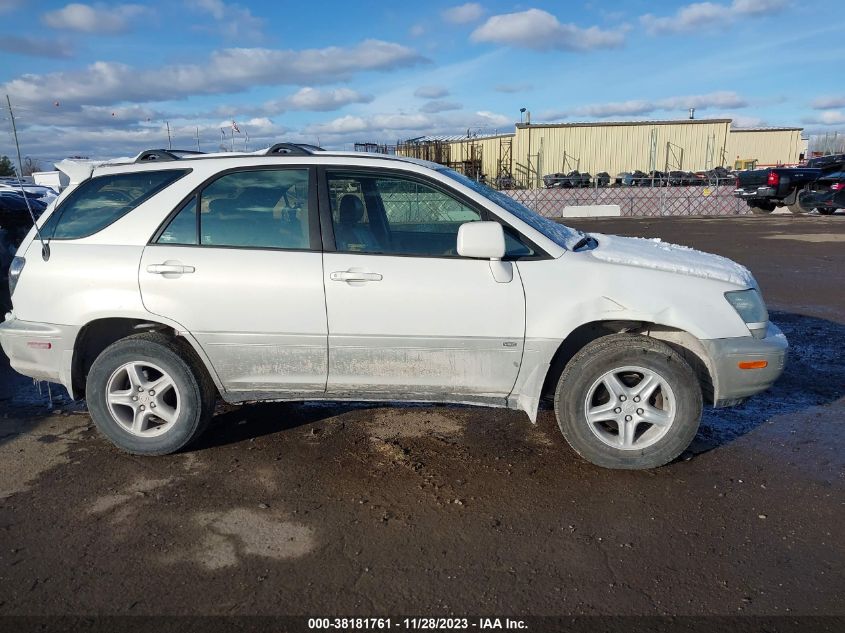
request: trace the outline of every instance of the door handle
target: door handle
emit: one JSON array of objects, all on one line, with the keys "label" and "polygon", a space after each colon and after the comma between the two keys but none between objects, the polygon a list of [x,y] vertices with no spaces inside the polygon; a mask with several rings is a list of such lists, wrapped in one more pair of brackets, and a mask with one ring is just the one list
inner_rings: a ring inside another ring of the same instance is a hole
[{"label": "door handle", "polygon": [[195,272],[195,267],[186,265],[165,263],[163,264],[152,264],[147,266],[146,271],[153,274],[186,274]]},{"label": "door handle", "polygon": [[384,278],[381,274],[368,272],[346,271],[337,271],[330,274],[330,279],[333,281],[341,281],[345,282],[358,281],[380,281]]}]

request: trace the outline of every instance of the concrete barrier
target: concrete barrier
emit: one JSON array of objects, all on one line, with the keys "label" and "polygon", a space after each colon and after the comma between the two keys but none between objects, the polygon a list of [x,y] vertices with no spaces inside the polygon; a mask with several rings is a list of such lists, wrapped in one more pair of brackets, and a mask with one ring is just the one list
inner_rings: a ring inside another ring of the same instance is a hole
[{"label": "concrete barrier", "polygon": [[621,216],[621,210],[620,205],[614,204],[606,205],[587,205],[565,206],[562,211],[562,217],[617,217]]}]

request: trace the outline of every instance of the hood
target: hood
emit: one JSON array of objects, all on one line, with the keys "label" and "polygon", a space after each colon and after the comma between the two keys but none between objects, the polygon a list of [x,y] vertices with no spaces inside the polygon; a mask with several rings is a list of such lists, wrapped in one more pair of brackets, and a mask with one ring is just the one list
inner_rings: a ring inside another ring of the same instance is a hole
[{"label": "hood", "polygon": [[650,239],[591,234],[598,242],[598,246],[588,253],[597,260],[609,263],[632,266],[721,281],[745,288],[757,286],[756,282],[748,269],[727,258],[703,252],[684,246],[661,242],[659,238]]}]

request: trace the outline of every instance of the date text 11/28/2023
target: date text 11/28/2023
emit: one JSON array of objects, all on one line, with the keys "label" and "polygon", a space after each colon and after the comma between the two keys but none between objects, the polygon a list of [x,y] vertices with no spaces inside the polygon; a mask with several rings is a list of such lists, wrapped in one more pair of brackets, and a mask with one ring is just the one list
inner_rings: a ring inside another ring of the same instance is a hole
[{"label": "date text 11/28/2023", "polygon": [[396,619],[386,618],[372,618],[357,617],[353,618],[308,618],[308,630],[463,630],[473,629],[484,630],[525,630],[529,627],[524,620],[507,618],[488,617],[476,618],[439,618],[417,617]]}]

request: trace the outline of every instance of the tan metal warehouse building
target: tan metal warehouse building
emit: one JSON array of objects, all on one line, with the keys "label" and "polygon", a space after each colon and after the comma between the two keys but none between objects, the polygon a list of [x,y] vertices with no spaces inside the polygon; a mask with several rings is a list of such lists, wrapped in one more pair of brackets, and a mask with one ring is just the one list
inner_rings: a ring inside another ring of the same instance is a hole
[{"label": "tan metal warehouse building", "polygon": [[513,155],[523,158],[513,174],[519,179],[539,182],[543,174],[576,170],[593,174],[604,172],[611,174],[639,169],[643,171],[684,169],[688,170],[707,169],[719,164],[730,128],[730,119],[604,123],[518,124]]},{"label": "tan metal warehouse building", "polygon": [[470,165],[493,182],[498,176],[510,174],[525,187],[542,186],[542,175],[575,170],[592,173],[607,172],[612,176],[625,171],[677,170],[696,171],[721,166],[733,168],[736,159],[755,160],[761,165],[797,163],[804,148],[800,128],[766,128],[744,129],[731,128],[731,119],[685,119],[653,121],[565,123],[561,124],[517,124],[515,133],[473,137],[425,137],[399,145],[399,154],[431,158],[417,153],[415,147],[434,142],[443,144],[442,162],[467,173]]},{"label": "tan metal warehouse building", "polygon": [[796,164],[802,159],[802,154],[806,155],[807,143],[806,139],[802,139],[802,128],[758,128],[738,129],[734,128],[730,131],[726,150],[727,166],[732,167],[738,162],[750,160],[756,161],[758,166],[771,166],[781,164]]}]

